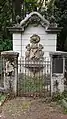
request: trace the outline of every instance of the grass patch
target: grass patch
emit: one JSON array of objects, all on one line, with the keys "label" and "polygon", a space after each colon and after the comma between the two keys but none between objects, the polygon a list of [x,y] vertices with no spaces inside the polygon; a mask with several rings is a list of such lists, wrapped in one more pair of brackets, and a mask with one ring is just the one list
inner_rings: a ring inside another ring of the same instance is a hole
[{"label": "grass patch", "polygon": [[19,91],[24,92],[31,92],[32,93],[37,92],[41,92],[45,91],[45,86],[50,85],[49,81],[50,83],[50,76],[46,76],[46,75],[40,77],[34,76],[36,77],[32,76],[34,77],[30,76],[29,76],[22,74],[19,76],[19,83],[18,81],[19,85],[18,84],[19,88]]},{"label": "grass patch", "polygon": [[6,99],[7,96],[4,94],[0,93],[0,106],[3,104]]},{"label": "grass patch", "polygon": [[63,108],[63,113],[66,114],[67,114],[67,91],[64,91],[62,94],[58,93],[57,93],[53,96],[52,101],[58,102],[56,103],[62,106],[61,107]]}]

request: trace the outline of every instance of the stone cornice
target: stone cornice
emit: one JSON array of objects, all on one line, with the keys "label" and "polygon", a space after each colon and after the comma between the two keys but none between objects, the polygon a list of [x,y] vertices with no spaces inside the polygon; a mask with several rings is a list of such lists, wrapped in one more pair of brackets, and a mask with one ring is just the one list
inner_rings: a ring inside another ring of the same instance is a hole
[{"label": "stone cornice", "polygon": [[50,33],[55,33],[53,34],[60,32],[62,28],[63,27],[57,27],[55,28],[48,28],[47,27],[46,32],[52,34]]},{"label": "stone cornice", "polygon": [[9,31],[13,33],[14,32],[23,32],[24,30],[24,28],[19,26],[20,27],[15,26],[17,27],[8,27],[6,28],[10,30]]},{"label": "stone cornice", "polygon": [[2,58],[3,57],[14,58],[19,56],[19,53],[18,52],[10,51],[4,51],[2,52],[1,53]]},{"label": "stone cornice", "polygon": [[59,55],[57,56],[61,55],[66,57],[67,56],[67,52],[61,51],[57,51],[53,52],[49,52],[50,55]]},{"label": "stone cornice", "polygon": [[28,16],[24,17],[26,18],[24,19],[19,23],[17,20],[17,24],[16,24],[12,27],[8,27],[9,31],[13,33],[14,32],[24,32],[25,28],[27,28],[30,23],[33,27],[37,27],[38,25],[42,25],[40,26],[44,27],[44,28],[47,33],[55,33],[53,34],[60,32],[62,28],[58,28],[56,23],[55,22],[53,16],[51,21],[52,22],[50,22],[43,17],[40,13],[36,12],[31,12]]}]

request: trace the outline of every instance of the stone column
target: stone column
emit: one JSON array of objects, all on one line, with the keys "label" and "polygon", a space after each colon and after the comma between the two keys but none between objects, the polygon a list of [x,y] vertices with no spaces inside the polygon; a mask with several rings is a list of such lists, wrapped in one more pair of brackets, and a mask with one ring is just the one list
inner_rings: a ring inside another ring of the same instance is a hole
[{"label": "stone column", "polygon": [[3,61],[3,65],[4,71],[4,87],[7,91],[6,80],[6,70],[5,66],[6,62],[4,57],[2,57]]},{"label": "stone column", "polygon": [[1,54],[4,60],[5,60],[4,73],[4,88],[7,92],[8,89],[9,93],[10,93],[15,95],[16,97],[17,93],[17,89],[18,75],[18,59],[19,53],[11,51],[3,51],[5,52],[1,52]]},{"label": "stone column", "polygon": [[14,85],[13,89],[15,96],[17,95],[18,83],[18,56],[14,58],[15,69],[13,70],[15,70],[15,74]]}]

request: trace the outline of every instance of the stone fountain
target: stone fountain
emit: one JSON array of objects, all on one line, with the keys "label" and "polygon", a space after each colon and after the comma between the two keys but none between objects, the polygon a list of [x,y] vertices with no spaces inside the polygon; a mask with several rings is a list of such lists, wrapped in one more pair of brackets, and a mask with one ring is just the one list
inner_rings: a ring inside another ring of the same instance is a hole
[{"label": "stone fountain", "polygon": [[38,35],[34,34],[34,35],[30,37],[30,45],[29,43],[26,47],[25,58],[25,67],[27,68],[35,74],[36,73],[40,71],[43,67],[43,63],[44,57],[43,58],[44,54],[44,52],[43,50],[42,52],[43,48],[42,44],[39,44],[40,40],[40,37]]}]

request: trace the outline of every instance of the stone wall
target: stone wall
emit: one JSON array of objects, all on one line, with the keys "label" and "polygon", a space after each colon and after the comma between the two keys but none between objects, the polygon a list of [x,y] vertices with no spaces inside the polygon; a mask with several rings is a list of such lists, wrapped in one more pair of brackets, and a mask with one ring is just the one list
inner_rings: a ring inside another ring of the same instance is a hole
[{"label": "stone wall", "polygon": [[40,44],[42,44],[44,48],[44,52],[55,51],[56,51],[56,39],[57,35],[55,34],[49,34],[44,31],[47,29],[45,29],[40,25],[36,27],[35,27],[31,25],[32,26],[28,26],[25,30],[25,31],[21,33],[22,32],[18,33],[13,33],[13,49],[15,52],[19,52],[19,57],[22,57],[20,56],[25,57],[25,53],[27,44],[29,44],[30,40],[30,37],[34,34],[38,35],[40,38]]}]

